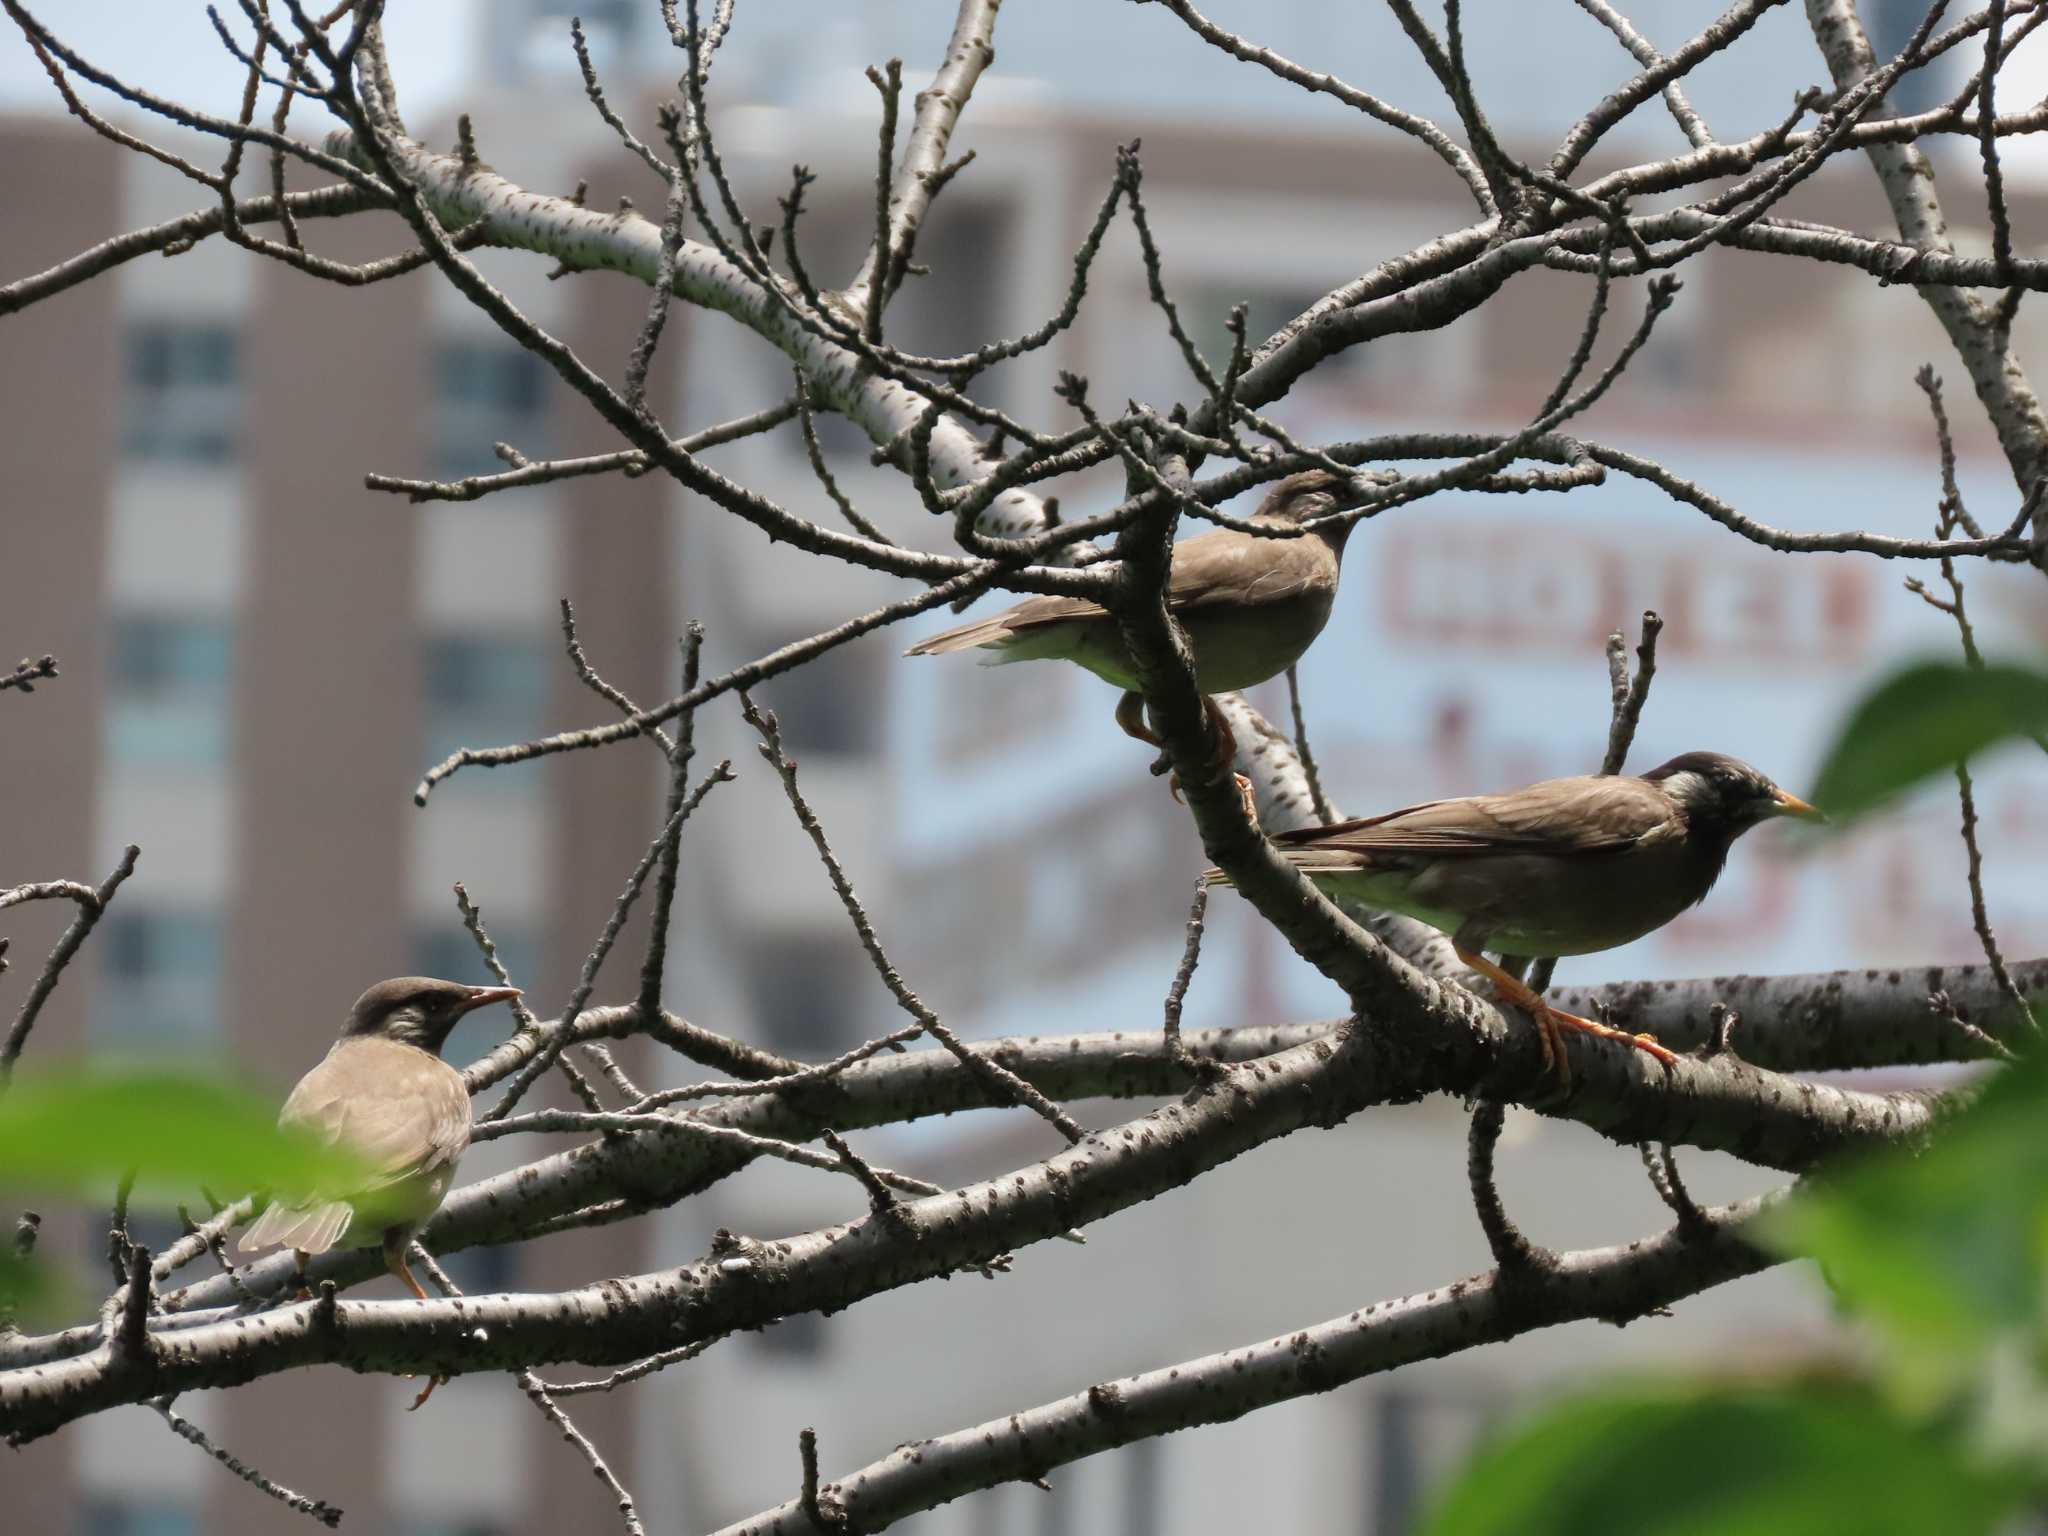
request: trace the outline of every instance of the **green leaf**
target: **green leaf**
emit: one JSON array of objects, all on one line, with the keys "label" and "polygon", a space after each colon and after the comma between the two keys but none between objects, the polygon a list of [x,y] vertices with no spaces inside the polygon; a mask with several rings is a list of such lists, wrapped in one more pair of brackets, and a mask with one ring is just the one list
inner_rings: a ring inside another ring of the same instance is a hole
[{"label": "green leaf", "polygon": [[12,1320],[22,1314],[46,1307],[57,1288],[48,1270],[33,1259],[21,1256],[11,1242],[0,1239],[0,1321]]},{"label": "green leaf", "polygon": [[2042,1327],[2048,1291],[2048,1053],[2039,1053],[1997,1075],[1974,1104],[1944,1124],[1927,1150],[1880,1153],[1836,1169],[1762,1220],[1762,1238],[1786,1252],[1814,1257],[1845,1302],[1885,1329],[1910,1377],[1927,1386],[1956,1382],[1977,1369],[1996,1340]]},{"label": "green leaf", "polygon": [[1973,669],[1958,663],[1926,662],[1896,672],[1862,700],[1842,728],[1819,773],[1812,799],[1835,822],[1852,820],[1934,774],[2014,736],[2048,733],[2048,675],[2023,667],[1996,664]]},{"label": "green leaf", "polygon": [[147,1069],[77,1068],[19,1078],[0,1102],[0,1187],[102,1199],[132,1169],[139,1199],[163,1201],[184,1197],[203,1185],[234,1194],[263,1189],[294,1191],[360,1188],[366,1177],[362,1163],[350,1153],[297,1129],[277,1126],[275,1102],[214,1076]]},{"label": "green leaf", "polygon": [[1992,1530],[2024,1491],[2014,1476],[1973,1465],[1940,1438],[1891,1414],[1868,1393],[1818,1382],[1764,1387],[1649,1386],[1616,1390],[1564,1404],[1475,1456],[1423,1526],[1425,1536],[1813,1536],[1850,1532],[1863,1536],[1967,1536]]}]

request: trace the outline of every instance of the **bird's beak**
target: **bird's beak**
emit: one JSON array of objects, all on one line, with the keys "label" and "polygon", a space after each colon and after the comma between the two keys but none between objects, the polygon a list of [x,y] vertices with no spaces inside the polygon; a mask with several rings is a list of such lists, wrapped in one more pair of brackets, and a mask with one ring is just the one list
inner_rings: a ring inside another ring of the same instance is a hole
[{"label": "bird's beak", "polygon": [[1774,814],[1793,817],[1814,822],[1825,822],[1828,818],[1818,808],[1782,789],[1776,789],[1774,795]]},{"label": "bird's beak", "polygon": [[469,997],[459,1012],[464,1013],[502,1001],[509,1001],[522,997],[522,989],[508,986],[471,988]]}]

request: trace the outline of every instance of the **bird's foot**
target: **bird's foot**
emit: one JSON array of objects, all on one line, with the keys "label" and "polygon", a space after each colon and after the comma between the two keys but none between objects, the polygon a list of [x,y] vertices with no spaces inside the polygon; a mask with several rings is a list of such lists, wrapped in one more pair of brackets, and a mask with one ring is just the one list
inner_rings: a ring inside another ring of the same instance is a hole
[{"label": "bird's foot", "polygon": [[[1232,774],[1247,821],[1255,828],[1260,826],[1254,789],[1251,780],[1241,773]],[[1168,788],[1177,803],[1185,803],[1177,774],[1168,774]]]},{"label": "bird's foot", "polygon": [[1116,722],[1124,732],[1136,739],[1156,747],[1162,744],[1158,735],[1152,731],[1145,719],[1145,703],[1142,695],[1134,691],[1127,691],[1121,696],[1115,714]]},{"label": "bird's foot", "polygon": [[[430,1377],[408,1408],[408,1412],[416,1411],[427,1402],[437,1387],[450,1379],[442,1374]],[[406,1379],[414,1379],[410,1374]]]},{"label": "bird's foot", "polygon": [[1518,977],[1461,944],[1454,944],[1455,952],[1465,965],[1491,982],[1498,998],[1528,1013],[1537,1027],[1544,1073],[1556,1075],[1560,1093],[1569,1093],[1572,1072],[1563,1037],[1569,1029],[1625,1043],[1656,1058],[1668,1069],[1675,1066],[1679,1057],[1648,1034],[1624,1031],[1562,1010],[1549,1004]]},{"label": "bird's foot", "polygon": [[1537,1023],[1545,1072],[1555,1071],[1561,1089],[1568,1090],[1571,1082],[1570,1066],[1564,1043],[1565,1031],[1573,1030],[1624,1043],[1651,1056],[1668,1068],[1676,1065],[1678,1056],[1646,1033],[1632,1033],[1572,1014],[1544,1003],[1532,993],[1533,1005],[1521,1003]]}]

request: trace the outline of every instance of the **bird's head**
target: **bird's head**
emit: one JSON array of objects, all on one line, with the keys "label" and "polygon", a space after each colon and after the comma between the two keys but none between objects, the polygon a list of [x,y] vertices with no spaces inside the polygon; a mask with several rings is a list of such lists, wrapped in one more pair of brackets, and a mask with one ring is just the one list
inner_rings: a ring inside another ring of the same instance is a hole
[{"label": "bird's head", "polygon": [[[1346,478],[1319,468],[1291,475],[1274,484],[1254,514],[1257,519],[1293,526],[1335,511],[1350,482]],[[1346,522],[1323,526],[1315,532],[1340,553],[1353,524]]]},{"label": "bird's head", "polygon": [[1683,809],[1689,825],[1701,831],[1717,832],[1730,839],[1767,819],[1786,815],[1809,820],[1823,819],[1819,810],[1776,785],[1769,777],[1747,763],[1719,753],[1698,751],[1685,753],[1641,775],[1644,780],[1658,786]]},{"label": "bird's head", "polygon": [[463,1015],[490,1004],[520,997],[519,988],[500,986],[474,986],[426,977],[398,977],[380,982],[363,993],[352,1008],[343,1029],[344,1038],[379,1037],[394,1040],[437,1053]]}]

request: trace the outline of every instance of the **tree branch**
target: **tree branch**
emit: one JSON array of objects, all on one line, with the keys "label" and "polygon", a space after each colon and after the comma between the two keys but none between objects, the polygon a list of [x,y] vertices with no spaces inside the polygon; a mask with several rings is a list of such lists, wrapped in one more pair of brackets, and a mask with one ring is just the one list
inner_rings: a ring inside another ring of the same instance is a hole
[{"label": "tree branch", "polygon": [[[1377,1305],[1254,1344],[1097,1385],[1067,1397],[946,1435],[912,1441],[885,1458],[824,1485],[819,1499],[843,1513],[849,1529],[871,1532],[980,1489],[1042,1477],[1054,1468],[1142,1439],[1237,1418],[1260,1408],[1327,1391],[1371,1375],[1567,1322],[1594,1319],[1618,1323],[1649,1316],[1672,1303],[1780,1263],[1743,1235],[1766,1202],[1748,1201],[1703,1213],[1706,1225],[1695,1232],[1678,1227],[1645,1241],[1558,1255],[1555,1272],[1506,1284],[1499,1270]],[[715,1536],[814,1536],[799,1499],[722,1528]]]}]

